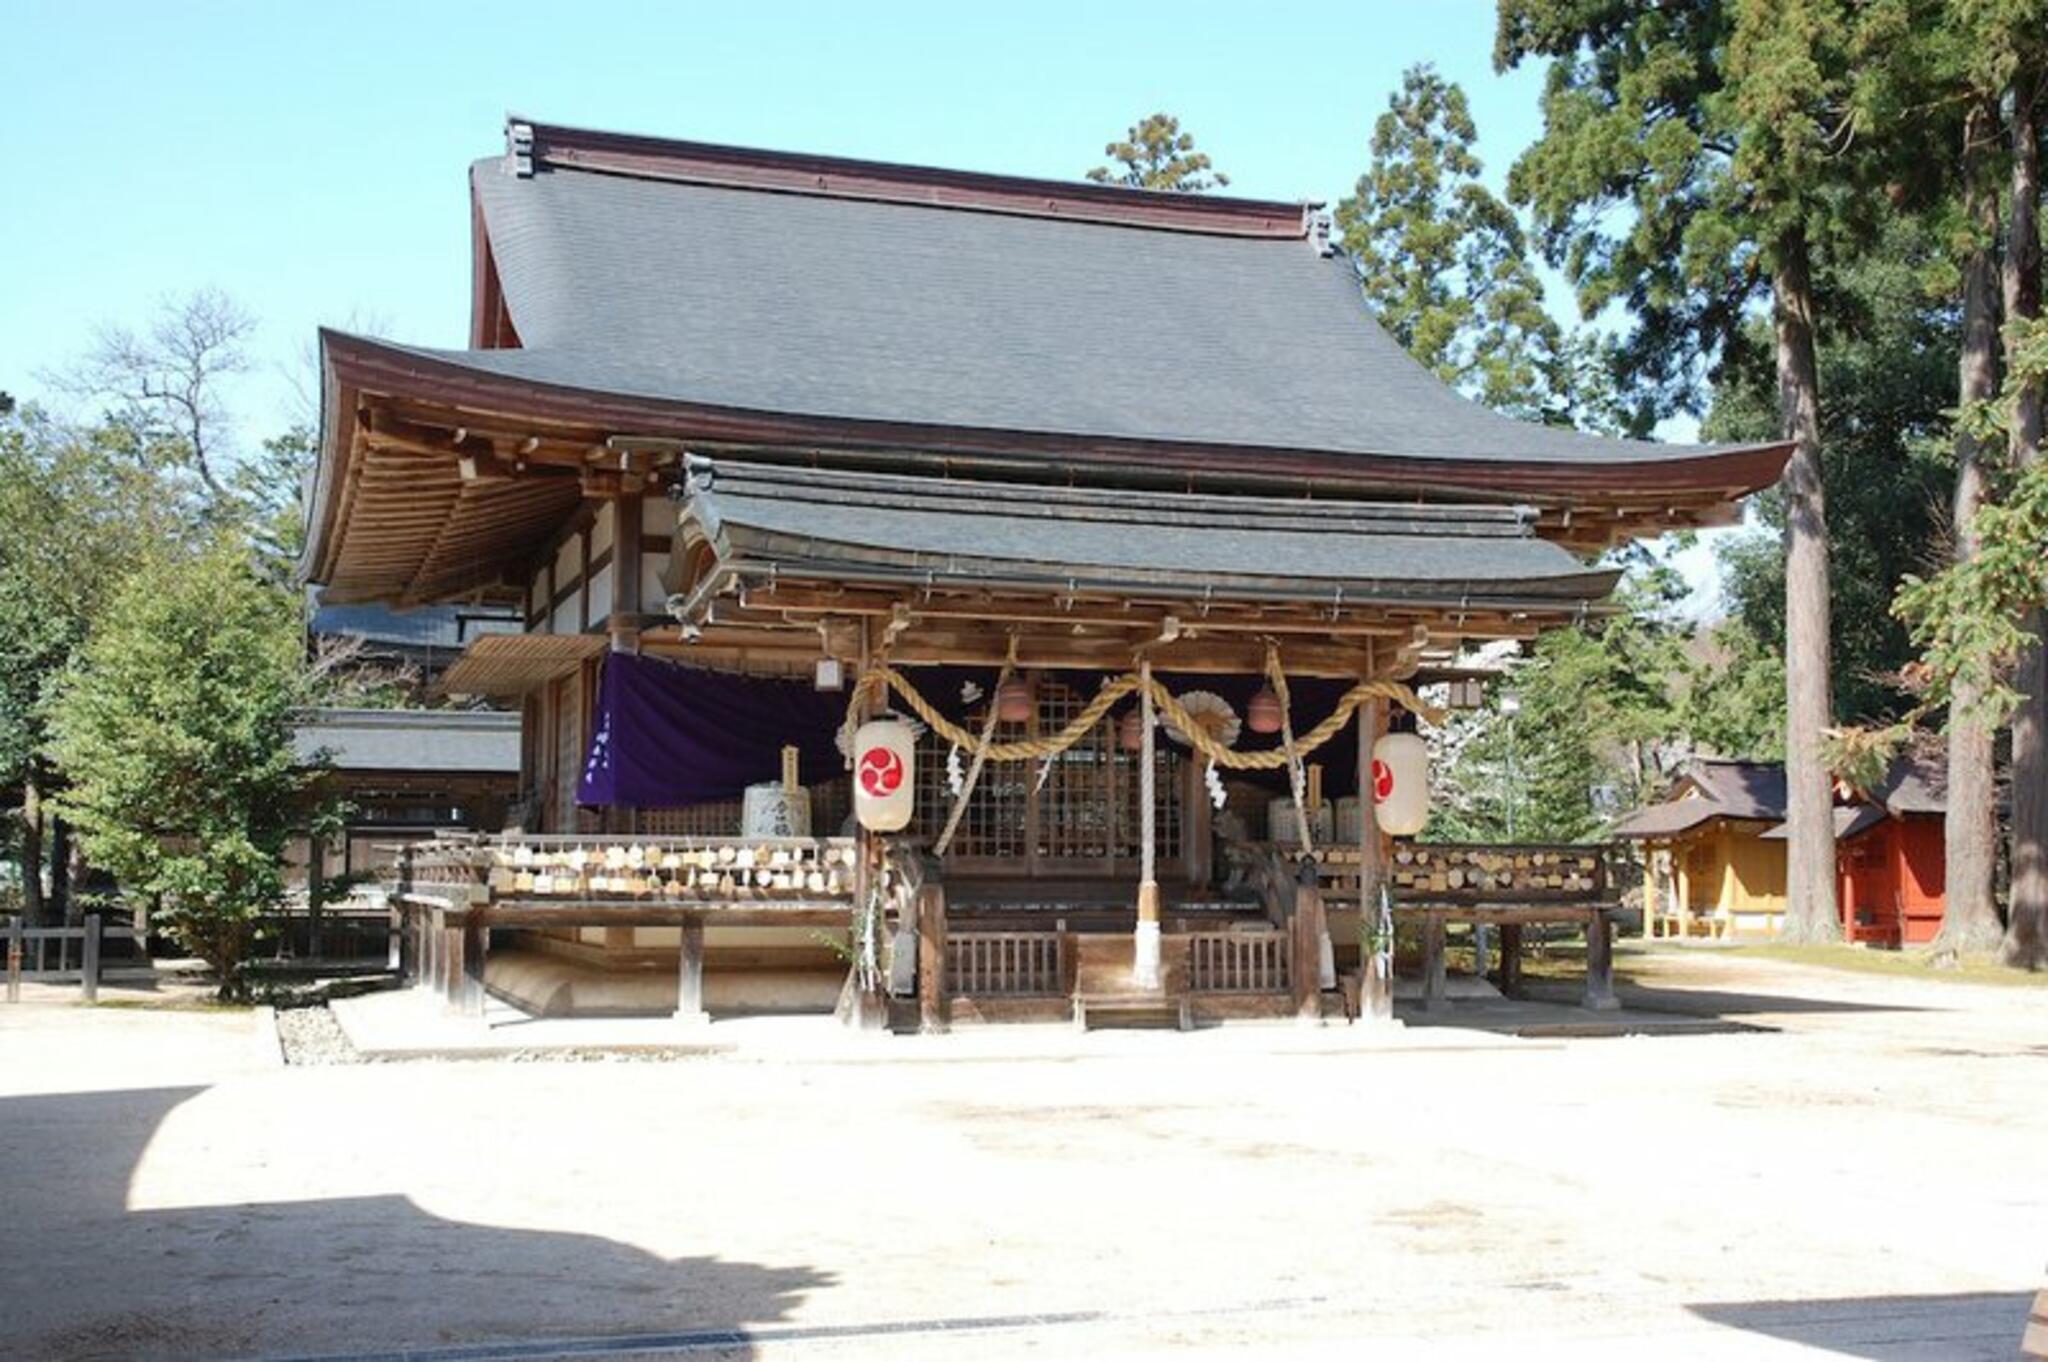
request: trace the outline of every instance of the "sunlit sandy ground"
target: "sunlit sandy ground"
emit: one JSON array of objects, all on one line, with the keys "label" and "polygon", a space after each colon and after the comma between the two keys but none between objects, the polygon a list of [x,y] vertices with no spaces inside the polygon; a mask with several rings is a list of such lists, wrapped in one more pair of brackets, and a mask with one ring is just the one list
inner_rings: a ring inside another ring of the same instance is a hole
[{"label": "sunlit sandy ground", "polygon": [[2040,992],[1844,973],[1692,950],[1632,959],[1632,1005],[1674,1006],[1759,1028],[1644,1037],[1522,1039],[1472,1030],[1379,1047],[1306,1042],[1289,1026],[1224,1035],[1058,1036],[1004,1051],[918,1040],[906,1051],[820,1043],[656,1063],[454,1061],[284,1069],[262,1043],[254,1015],[0,1005],[0,1352],[48,1357],[377,1355],[406,1347],[453,1356],[1063,1357],[1124,1355],[2009,1358],[2048,1265],[2048,1001]]}]

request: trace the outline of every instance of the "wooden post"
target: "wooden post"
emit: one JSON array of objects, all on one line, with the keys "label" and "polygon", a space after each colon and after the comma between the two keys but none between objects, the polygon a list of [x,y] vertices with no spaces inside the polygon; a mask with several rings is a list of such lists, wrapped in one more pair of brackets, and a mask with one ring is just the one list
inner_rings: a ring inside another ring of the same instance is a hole
[{"label": "wooden post", "polygon": [[1444,919],[1439,914],[1430,913],[1424,921],[1424,1009],[1433,1011],[1443,1008],[1447,999],[1446,961],[1445,957],[1446,927]]},{"label": "wooden post", "polygon": [[431,910],[421,908],[415,913],[417,946],[415,968],[417,985],[431,991],[435,988],[438,977],[438,942]]},{"label": "wooden post", "polygon": [[1325,930],[1325,917],[1320,889],[1313,883],[1303,883],[1296,886],[1291,937],[1292,955],[1290,982],[1295,1013],[1298,1021],[1317,1023],[1321,1021],[1321,983],[1318,957]]},{"label": "wooden post", "polygon": [[448,925],[445,913],[437,913],[436,929],[440,939],[440,973],[437,983],[445,1010],[461,1012],[461,994],[464,975],[463,947],[464,941],[462,927]]},{"label": "wooden post", "polygon": [[397,899],[387,900],[387,971],[403,980],[404,962],[404,913]]},{"label": "wooden post", "polygon": [[1613,925],[1610,912],[1607,908],[1595,908],[1587,924],[1587,969],[1584,1006],[1591,1010],[1614,1010],[1620,1005],[1613,989]]},{"label": "wooden post", "polygon": [[1643,901],[1641,936],[1644,940],[1652,939],[1656,933],[1654,929],[1659,907],[1659,881],[1662,870],[1663,851],[1652,843],[1645,843],[1643,852],[1644,868]]},{"label": "wooden post", "polygon": [[1500,956],[1499,987],[1504,996],[1512,998],[1521,995],[1521,952],[1523,933],[1522,925],[1518,923],[1503,923],[1500,927]]},{"label": "wooden post", "polygon": [[94,912],[83,919],[83,934],[81,956],[81,999],[88,1004],[96,1003],[99,989],[101,962],[101,916]]},{"label": "wooden post", "polygon": [[[1360,821],[1358,840],[1360,987],[1360,1020],[1392,1021],[1393,984],[1392,941],[1386,941],[1384,958],[1370,948],[1378,927],[1381,901],[1387,882],[1387,845],[1377,820],[1378,793],[1374,772],[1374,749],[1387,724],[1388,708],[1381,700],[1369,700],[1357,710],[1357,774]],[[1360,679],[1372,680],[1369,670]]]},{"label": "wooden post", "polygon": [[945,1033],[950,1027],[950,1008],[945,967],[947,940],[946,904],[943,884],[928,882],[920,888],[917,904],[919,1030],[926,1034]]},{"label": "wooden post", "polygon": [[21,999],[21,987],[23,967],[24,933],[24,922],[20,914],[9,918],[7,934],[6,983],[6,998],[9,1003],[19,1003]]},{"label": "wooden post", "polygon": [[484,1016],[487,1002],[486,975],[489,939],[488,926],[473,909],[464,914],[461,936],[461,954],[462,976],[461,1011],[466,1016],[480,1019]]},{"label": "wooden post", "polygon": [[308,945],[307,954],[314,959],[322,958],[323,950],[324,879],[325,839],[316,832],[309,832],[307,841]]},{"label": "wooden post", "polygon": [[1156,745],[1151,665],[1148,659],[1140,663],[1140,706],[1142,730],[1139,779],[1141,872],[1136,905],[1137,920],[1134,934],[1133,985],[1142,990],[1158,990],[1161,986],[1160,900],[1156,868]]},{"label": "wooden post", "polygon": [[681,926],[678,971],[678,1000],[675,1015],[676,1020],[687,1025],[702,1025],[710,1020],[704,1005],[704,925],[702,919],[693,917]]}]

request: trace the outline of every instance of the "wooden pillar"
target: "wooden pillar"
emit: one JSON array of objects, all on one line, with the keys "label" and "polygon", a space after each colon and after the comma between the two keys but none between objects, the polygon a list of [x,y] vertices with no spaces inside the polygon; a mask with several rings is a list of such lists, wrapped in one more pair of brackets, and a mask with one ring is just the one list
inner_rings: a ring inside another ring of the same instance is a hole
[{"label": "wooden pillar", "polygon": [[1140,821],[1140,877],[1136,907],[1137,919],[1134,937],[1133,982],[1138,989],[1156,990],[1161,987],[1160,901],[1156,862],[1156,742],[1153,698],[1151,692],[1151,665],[1148,659],[1140,664],[1140,708],[1142,728],[1139,781]]},{"label": "wooden pillar", "polygon": [[1620,1006],[1613,989],[1613,925],[1609,909],[1597,908],[1592,913],[1587,925],[1587,969],[1584,1006],[1591,1010],[1613,1010]]},{"label": "wooden pillar", "polygon": [[1321,1023],[1321,983],[1319,963],[1320,945],[1325,935],[1325,913],[1320,889],[1313,882],[1296,885],[1291,937],[1292,958],[1290,972],[1292,999],[1297,1021]]},{"label": "wooden pillar", "polygon": [[84,916],[81,961],[81,983],[82,1001],[94,1004],[97,1000],[101,968],[101,931],[102,919],[98,913]]},{"label": "wooden pillar", "polygon": [[1655,926],[1660,904],[1659,883],[1663,870],[1663,850],[1654,844],[1645,843],[1643,852],[1644,866],[1643,905],[1641,928],[1641,935],[1644,940],[1652,939],[1655,934]]},{"label": "wooden pillar", "polygon": [[418,973],[418,985],[432,991],[435,979],[440,979],[440,934],[434,930],[434,913],[428,909],[422,909],[413,915],[419,927],[415,929],[420,939],[420,949],[414,958],[414,968]]},{"label": "wooden pillar", "polygon": [[325,838],[317,832],[309,832],[307,839],[308,956],[315,959],[321,958],[323,951],[324,884]]},{"label": "wooden pillar", "polygon": [[1423,1005],[1426,1010],[1439,1010],[1447,1003],[1447,986],[1445,950],[1446,940],[1446,925],[1444,919],[1435,912],[1426,916],[1424,927],[1424,984]]},{"label": "wooden pillar", "polygon": [[461,936],[461,959],[462,971],[460,1009],[463,1015],[479,1019],[484,1016],[487,1002],[486,978],[489,937],[488,927],[474,910],[464,914]]},{"label": "wooden pillar", "polygon": [[[1360,824],[1358,839],[1360,986],[1360,1020],[1392,1020],[1393,956],[1391,939],[1384,943],[1384,954],[1372,949],[1379,926],[1382,894],[1387,884],[1387,849],[1377,821],[1377,789],[1373,771],[1373,750],[1387,723],[1387,708],[1383,701],[1371,700],[1357,710],[1357,772]],[[1383,925],[1391,933],[1391,918]]]},{"label": "wooden pillar", "polygon": [[441,969],[439,988],[445,1010],[458,1013],[463,1011],[462,997],[465,974],[464,949],[465,945],[464,932],[460,925],[449,926],[444,914],[437,925],[441,939]]},{"label": "wooden pillar", "polygon": [[403,980],[404,976],[404,937],[405,925],[404,914],[396,899],[387,902],[387,971]]},{"label": "wooden pillar", "polygon": [[6,1000],[10,1003],[19,1003],[21,999],[21,987],[24,962],[24,918],[16,914],[9,919],[7,931],[6,972]]},{"label": "wooden pillar", "polygon": [[1523,931],[1521,923],[1503,923],[1500,927],[1500,958],[1499,987],[1504,996],[1511,997],[1519,996],[1521,988],[1521,954]]},{"label": "wooden pillar", "polygon": [[675,1015],[677,1021],[690,1025],[708,1024],[709,1015],[704,1006],[704,925],[701,918],[692,918],[681,926],[678,972],[678,1000]]},{"label": "wooden pillar", "polygon": [[917,920],[919,1028],[922,1033],[934,1034],[948,1031],[950,1024],[949,987],[945,969],[947,928],[945,896],[943,884],[928,882],[920,890],[917,901]]}]

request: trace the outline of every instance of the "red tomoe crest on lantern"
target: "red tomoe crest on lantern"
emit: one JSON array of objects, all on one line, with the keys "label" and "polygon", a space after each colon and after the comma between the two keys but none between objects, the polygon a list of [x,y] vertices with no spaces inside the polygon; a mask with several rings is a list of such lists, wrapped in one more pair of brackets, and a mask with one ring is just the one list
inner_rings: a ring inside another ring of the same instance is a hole
[{"label": "red tomoe crest on lantern", "polygon": [[1375,796],[1381,801],[1387,801],[1394,791],[1394,776],[1392,771],[1384,761],[1375,758],[1371,765]]},{"label": "red tomoe crest on lantern", "polygon": [[1421,831],[1429,816],[1428,751],[1422,739],[1413,733],[1394,733],[1381,737],[1374,746],[1371,771],[1374,785],[1374,811],[1381,830],[1393,836],[1411,836]]},{"label": "red tomoe crest on lantern", "polygon": [[901,785],[903,777],[903,761],[886,746],[875,746],[862,753],[858,766],[861,787],[871,796],[885,796],[891,794]]}]

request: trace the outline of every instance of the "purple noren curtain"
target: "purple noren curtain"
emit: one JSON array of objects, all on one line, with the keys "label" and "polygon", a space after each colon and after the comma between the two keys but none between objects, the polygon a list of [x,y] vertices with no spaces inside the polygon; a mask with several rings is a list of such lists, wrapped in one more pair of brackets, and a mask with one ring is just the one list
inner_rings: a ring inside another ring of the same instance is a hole
[{"label": "purple noren curtain", "polygon": [[[738,797],[748,785],[778,779],[782,746],[798,746],[800,778],[808,785],[830,780],[846,771],[835,741],[849,697],[843,692],[816,692],[808,679],[752,678],[615,652],[606,658],[592,738],[578,791],[579,804],[652,808],[684,806]],[[927,699],[965,726],[973,710],[961,697],[963,682],[973,681],[985,694],[995,684],[995,668],[921,667],[906,669]],[[1355,791],[1356,725],[1349,725],[1311,758],[1325,768],[1325,791],[1331,799]],[[1350,683],[1301,677],[1290,684],[1298,732],[1323,719]],[[1221,694],[1242,715],[1261,678],[1160,673],[1160,679],[1176,693],[1203,688]],[[1059,672],[1049,676],[1089,694],[1099,682],[1093,673]],[[1284,793],[1285,772],[1244,773],[1242,777]],[[1246,750],[1277,745],[1277,739],[1244,733],[1237,746]]]}]

